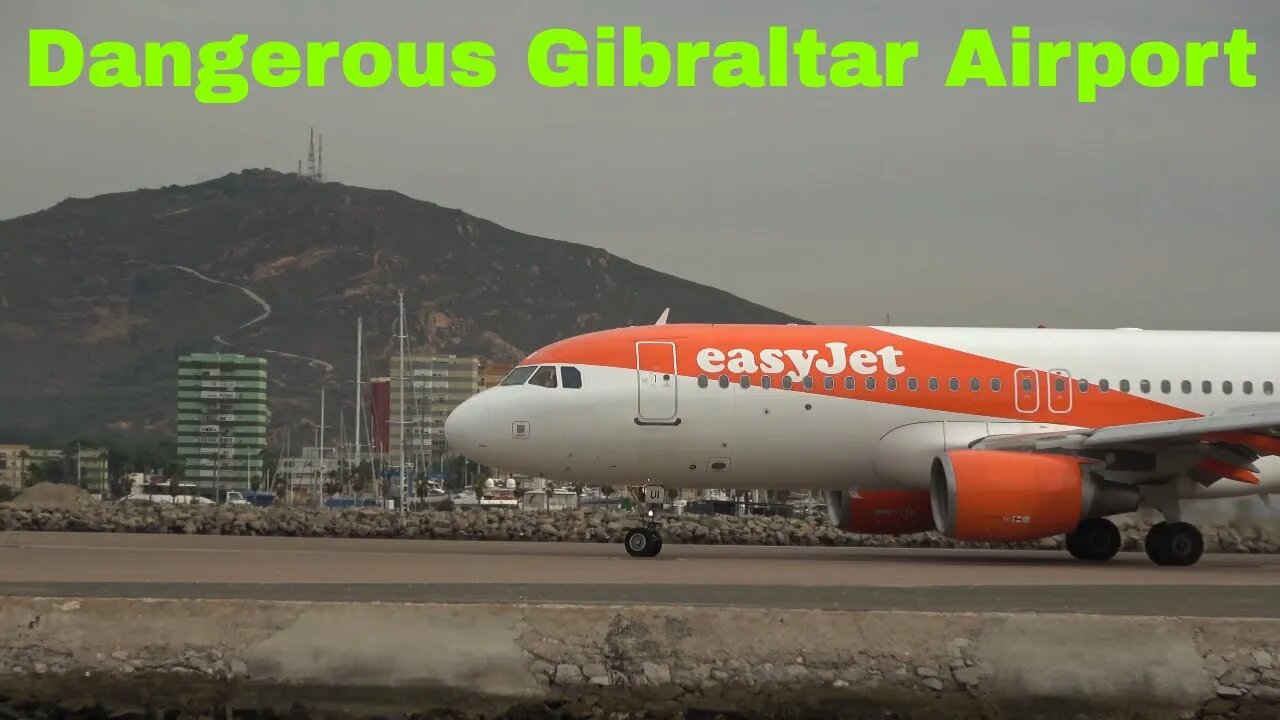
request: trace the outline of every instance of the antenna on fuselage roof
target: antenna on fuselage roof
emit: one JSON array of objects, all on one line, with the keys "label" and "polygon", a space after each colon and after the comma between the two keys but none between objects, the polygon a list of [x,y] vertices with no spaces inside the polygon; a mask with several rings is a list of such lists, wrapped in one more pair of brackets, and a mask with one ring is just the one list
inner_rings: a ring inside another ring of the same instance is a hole
[{"label": "antenna on fuselage roof", "polygon": [[666,325],[670,308],[666,308],[655,323],[655,325]]}]

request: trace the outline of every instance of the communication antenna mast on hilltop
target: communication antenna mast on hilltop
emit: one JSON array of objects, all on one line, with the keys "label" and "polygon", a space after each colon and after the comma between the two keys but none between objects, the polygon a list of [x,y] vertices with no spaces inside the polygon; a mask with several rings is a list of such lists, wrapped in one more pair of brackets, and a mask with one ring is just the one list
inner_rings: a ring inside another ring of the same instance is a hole
[{"label": "communication antenna mast on hilltop", "polygon": [[325,182],[325,175],[323,167],[323,134],[319,134],[319,143],[313,126],[310,130],[310,135],[305,174],[303,173],[302,162],[298,162],[298,175],[303,179],[310,182]]},{"label": "communication antenna mast on hilltop", "polygon": [[310,180],[314,180],[316,169],[315,134],[314,128],[311,128],[311,133],[309,143],[309,147],[307,159],[307,170],[306,179]]}]

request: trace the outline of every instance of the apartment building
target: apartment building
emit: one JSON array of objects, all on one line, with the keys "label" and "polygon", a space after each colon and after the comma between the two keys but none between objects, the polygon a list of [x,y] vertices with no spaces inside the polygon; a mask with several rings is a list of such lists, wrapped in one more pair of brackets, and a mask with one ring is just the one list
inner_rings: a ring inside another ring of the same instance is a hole
[{"label": "apartment building", "polygon": [[[444,435],[444,422],[451,411],[479,390],[479,361],[474,357],[461,357],[454,355],[404,356],[404,383],[400,381],[401,366],[400,356],[390,357],[389,414],[389,457],[398,457],[402,433],[408,463],[417,457],[427,468],[437,468],[451,456]],[[404,390],[402,414],[402,385]]]},{"label": "apartment building", "polygon": [[265,446],[268,417],[266,377],[266,360],[237,354],[193,354],[180,357],[178,373],[178,453],[185,466],[185,481],[194,483],[202,496],[219,498],[229,490],[250,490],[254,479],[262,478],[262,457]]},{"label": "apartment building", "polygon": [[488,388],[496,386],[506,377],[515,366],[515,363],[498,363],[487,360],[481,360],[479,366],[479,380],[478,391],[482,391]]},{"label": "apartment building", "polygon": [[[60,449],[38,448],[23,444],[0,444],[0,486],[8,487],[16,493],[21,491],[27,481],[58,480],[65,482],[74,482],[76,478],[76,465],[64,461],[64,452]],[[106,487],[106,450],[92,448],[84,448],[88,455],[83,470],[88,473],[89,481],[85,487],[92,492],[99,492],[95,488]],[[49,470],[51,463],[55,468]]]},{"label": "apartment building", "polygon": [[93,495],[103,498],[111,498],[111,480],[109,472],[108,449],[100,447],[73,446],[67,451],[62,453],[64,483],[77,485]]},{"label": "apartment building", "polygon": [[7,487],[15,493],[20,492],[24,485],[27,466],[31,461],[29,455],[31,448],[27,445],[3,444],[0,448],[0,487]]}]

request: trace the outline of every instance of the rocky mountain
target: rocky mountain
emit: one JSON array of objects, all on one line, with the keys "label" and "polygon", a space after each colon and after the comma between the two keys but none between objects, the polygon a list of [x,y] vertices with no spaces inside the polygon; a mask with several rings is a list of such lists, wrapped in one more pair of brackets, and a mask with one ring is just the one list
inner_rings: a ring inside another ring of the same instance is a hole
[{"label": "rocky mountain", "polygon": [[44,211],[0,222],[0,441],[62,442],[72,438],[163,439],[174,431],[177,355],[188,352],[231,351],[268,357],[273,430],[302,427],[318,414],[319,387],[329,387],[331,419],[353,392],[356,317],[364,317],[367,361],[372,374],[385,374],[394,348],[397,292],[403,288],[413,351],[473,354],[507,362],[556,339],[591,330],[652,322],[669,305],[672,322],[802,322],[728,293],[649,269],[592,247],[522,234],[476,217],[394,192],[316,182],[269,170],[247,170],[204,183],[65,200]]}]

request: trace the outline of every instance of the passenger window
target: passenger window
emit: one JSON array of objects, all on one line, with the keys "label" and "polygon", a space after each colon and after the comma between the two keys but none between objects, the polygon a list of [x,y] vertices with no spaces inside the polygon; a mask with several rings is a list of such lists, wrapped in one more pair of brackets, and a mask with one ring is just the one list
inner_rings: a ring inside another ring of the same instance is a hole
[{"label": "passenger window", "polygon": [[709,379],[707,375],[703,374],[698,376],[697,383],[699,388],[707,388],[709,384]]},{"label": "passenger window", "polygon": [[930,391],[936,392],[939,388],[939,383],[937,377],[931,377],[928,381],[928,386]]},{"label": "passenger window", "polygon": [[1001,383],[999,378],[991,378],[990,383],[990,388],[992,392],[999,392],[1001,389]]},{"label": "passenger window", "polygon": [[1270,381],[1265,381],[1263,384],[1263,394],[1268,395],[1272,395],[1274,391],[1274,384]]},{"label": "passenger window", "polygon": [[1149,394],[1151,390],[1151,384],[1149,380],[1140,380],[1140,387],[1141,391],[1145,394]]},{"label": "passenger window", "polygon": [[749,389],[751,386],[751,377],[744,375],[740,377],[739,384],[742,389]]},{"label": "passenger window", "polygon": [[730,383],[729,379],[727,375],[721,375],[719,378],[719,384],[720,388],[725,389],[729,387]]},{"label": "passenger window", "polygon": [[949,390],[956,393],[959,389],[959,379],[954,377],[949,379],[948,384]]},{"label": "passenger window", "polygon": [[825,390],[829,391],[834,390],[835,386],[835,381],[834,377],[830,376],[826,376],[824,379],[824,386]]},{"label": "passenger window", "polygon": [[893,391],[897,389],[897,382],[896,377],[891,376],[886,379],[886,390]]},{"label": "passenger window", "polygon": [[772,381],[771,376],[766,375],[761,377],[761,385],[760,385],[762,389],[771,389],[772,385]]},{"label": "passenger window", "polygon": [[540,366],[530,379],[529,384],[536,385],[548,388],[557,388],[556,366]]},{"label": "passenger window", "polygon": [[1222,385],[1223,393],[1228,395],[1232,393],[1233,389],[1233,385],[1231,381],[1223,381]]},{"label": "passenger window", "polygon": [[561,368],[562,387],[569,389],[580,389],[582,386],[582,379],[580,370],[572,366],[566,366]]},{"label": "passenger window", "polygon": [[910,377],[907,381],[907,386],[909,391],[914,391],[918,390],[918,380],[914,377]]},{"label": "passenger window", "polygon": [[845,376],[844,386],[847,391],[854,391],[856,387],[856,379],[851,376]]},{"label": "passenger window", "polygon": [[1100,392],[1105,393],[1109,392],[1110,388],[1109,380],[1103,379],[1098,382]]},{"label": "passenger window", "polygon": [[785,375],[782,381],[782,385],[783,389],[788,390],[792,389],[793,381],[790,375]]},{"label": "passenger window", "polygon": [[803,379],[802,383],[805,390],[810,390],[813,388],[813,380],[811,376],[806,375]]},{"label": "passenger window", "polygon": [[1119,390],[1126,393],[1130,391],[1130,382],[1126,379],[1122,379],[1119,383]]},{"label": "passenger window", "polygon": [[1202,394],[1208,395],[1212,393],[1212,382],[1207,380],[1202,382]]},{"label": "passenger window", "polygon": [[501,381],[500,385],[504,386],[523,385],[537,369],[537,366],[525,366],[515,368]]},{"label": "passenger window", "polygon": [[1078,389],[1079,393],[1087,393],[1089,389],[1089,382],[1085,379],[1080,379],[1078,382]]},{"label": "passenger window", "polygon": [[876,381],[874,377],[868,376],[865,381],[866,390],[870,391],[874,391],[876,388]]},{"label": "passenger window", "polygon": [[979,392],[981,388],[981,382],[979,378],[973,377],[970,381],[970,385],[971,391],[975,392]]},{"label": "passenger window", "polygon": [[1187,380],[1183,380],[1181,383],[1181,389],[1184,394],[1190,394],[1192,391],[1192,385],[1191,381]]},{"label": "passenger window", "polygon": [[1162,393],[1166,394],[1170,393],[1172,388],[1170,380],[1162,380],[1161,385],[1161,389]]},{"label": "passenger window", "polygon": [[1242,392],[1247,395],[1251,395],[1253,392],[1253,383],[1250,381],[1244,381],[1242,384]]}]

